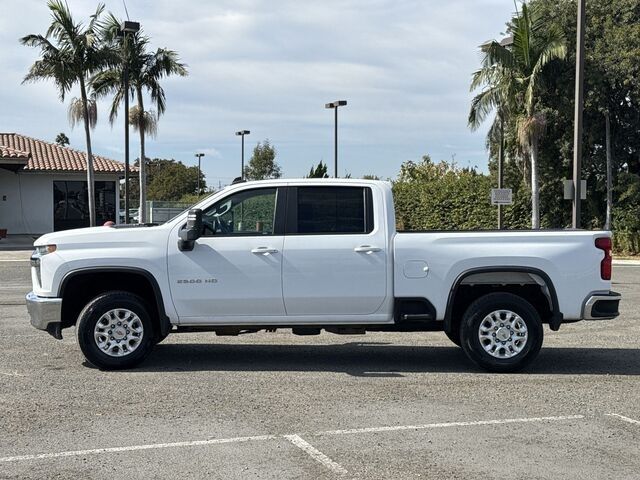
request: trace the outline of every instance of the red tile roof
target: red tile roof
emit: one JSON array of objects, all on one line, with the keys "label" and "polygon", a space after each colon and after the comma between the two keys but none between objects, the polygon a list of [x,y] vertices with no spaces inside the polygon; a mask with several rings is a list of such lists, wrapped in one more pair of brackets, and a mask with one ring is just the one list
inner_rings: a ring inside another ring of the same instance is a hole
[{"label": "red tile roof", "polygon": [[[0,133],[0,156],[6,158],[30,158],[23,170],[36,171],[86,171],[86,153],[51,143],[14,133]],[[124,172],[124,164],[101,156],[94,155],[94,171],[100,173],[117,173]],[[138,169],[131,166],[130,171]],[[5,157],[5,152],[10,154]]]},{"label": "red tile roof", "polygon": [[9,159],[28,159],[31,155],[27,152],[8,147],[0,144],[0,158]]}]

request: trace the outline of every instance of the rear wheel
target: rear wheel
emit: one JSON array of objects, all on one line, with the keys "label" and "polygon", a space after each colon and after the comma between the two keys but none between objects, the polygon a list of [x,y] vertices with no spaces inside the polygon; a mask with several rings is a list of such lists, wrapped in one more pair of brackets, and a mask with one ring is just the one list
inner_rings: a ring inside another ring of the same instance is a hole
[{"label": "rear wheel", "polygon": [[521,297],[508,293],[492,293],[479,298],[470,305],[464,315],[460,327],[462,347],[469,358],[484,369],[494,372],[514,372],[520,370],[533,361],[540,351],[543,340],[543,328],[539,314],[533,306]]},{"label": "rear wheel", "polygon": [[105,293],[95,298],[87,304],[80,314],[76,328],[79,345],[86,359],[92,364],[101,369],[110,370],[130,368],[140,363],[150,352],[154,344],[154,337],[153,326],[144,301],[138,296],[126,292],[114,291]]}]

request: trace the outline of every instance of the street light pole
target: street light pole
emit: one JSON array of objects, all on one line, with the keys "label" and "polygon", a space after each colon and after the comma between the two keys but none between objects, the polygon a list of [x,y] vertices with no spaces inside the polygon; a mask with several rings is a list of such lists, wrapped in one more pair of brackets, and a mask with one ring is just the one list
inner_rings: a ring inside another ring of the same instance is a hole
[{"label": "street light pole", "polygon": [[338,107],[347,105],[347,100],[340,100],[325,104],[325,108],[330,109],[334,109],[334,178],[338,178]]},{"label": "street light pole", "polygon": [[244,180],[244,139],[245,135],[251,134],[249,130],[242,130],[235,132],[236,136],[241,136],[241,167],[241,174],[240,178]]},{"label": "street light pole", "polygon": [[140,25],[138,22],[124,21],[121,26],[119,34],[123,37],[123,81],[125,94],[124,99],[125,141],[125,186],[124,190],[125,202],[125,224],[130,223],[129,210],[129,166],[130,162],[129,157],[129,54],[128,39],[130,34],[134,34],[139,31]]},{"label": "street light pole", "polygon": [[583,120],[583,99],[584,77],[584,40],[586,19],[585,0],[578,0],[577,30],[576,51],[576,70],[575,93],[574,137],[573,179],[574,189],[574,193],[572,215],[572,227],[575,229],[580,228],[581,222],[581,174],[582,152]]},{"label": "street light pole", "polygon": [[197,188],[197,192],[198,198],[200,197],[201,193],[201,189],[200,185],[201,179],[201,158],[206,155],[203,153],[196,153],[194,156],[198,158],[198,167]]}]

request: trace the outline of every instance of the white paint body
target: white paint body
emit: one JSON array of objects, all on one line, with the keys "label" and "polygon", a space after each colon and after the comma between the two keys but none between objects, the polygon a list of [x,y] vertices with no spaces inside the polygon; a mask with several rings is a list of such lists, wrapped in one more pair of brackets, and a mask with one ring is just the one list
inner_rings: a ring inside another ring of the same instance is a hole
[{"label": "white paint body", "polygon": [[[307,180],[278,180],[235,184],[205,199],[194,207],[204,209],[232,193],[257,187],[308,186],[364,186],[373,189],[374,230],[369,234],[284,236],[200,237],[191,252],[178,250],[179,231],[186,223],[187,211],[161,226],[133,228],[96,227],[47,234],[36,240],[35,245],[56,244],[57,250],[41,259],[41,284],[34,273],[34,293],[41,297],[57,297],[62,279],[71,271],[96,267],[135,267],[149,272],[157,281],[167,315],[173,325],[279,325],[384,324],[393,323],[394,299],[400,297],[420,297],[428,299],[435,307],[437,319],[443,321],[450,291],[461,274],[479,267],[526,267],[538,269],[549,276],[557,293],[559,309],[567,320],[580,319],[584,301],[593,292],[609,292],[612,282],[600,279],[600,263],[605,253],[594,246],[595,238],[610,236],[606,231],[499,231],[396,233],[392,192],[389,183],[368,180],[311,179]],[[250,252],[262,246],[274,251],[266,255]],[[375,247],[375,251],[354,251],[363,246]],[[201,280],[196,283],[177,283],[184,279]]]}]

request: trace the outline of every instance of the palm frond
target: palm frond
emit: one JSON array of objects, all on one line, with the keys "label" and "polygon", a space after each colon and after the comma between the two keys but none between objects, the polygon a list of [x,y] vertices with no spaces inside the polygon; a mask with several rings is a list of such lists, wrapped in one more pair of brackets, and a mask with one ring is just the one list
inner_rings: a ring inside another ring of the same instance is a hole
[{"label": "palm frond", "polygon": [[502,95],[498,86],[493,86],[484,90],[473,98],[468,118],[468,124],[472,131],[477,129],[486,119],[493,110],[498,108],[501,102]]},{"label": "palm frond", "polygon": [[[72,128],[77,124],[85,121],[84,103],[81,98],[74,98],[71,101],[68,110],[68,119]],[[87,99],[87,120],[90,128],[94,129],[97,122],[97,104],[94,96]]]},{"label": "palm frond", "polygon": [[147,135],[154,137],[157,135],[157,114],[153,111],[143,111],[137,106],[133,106],[129,112],[129,120],[134,129],[139,132],[142,131]]}]

